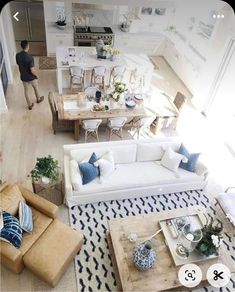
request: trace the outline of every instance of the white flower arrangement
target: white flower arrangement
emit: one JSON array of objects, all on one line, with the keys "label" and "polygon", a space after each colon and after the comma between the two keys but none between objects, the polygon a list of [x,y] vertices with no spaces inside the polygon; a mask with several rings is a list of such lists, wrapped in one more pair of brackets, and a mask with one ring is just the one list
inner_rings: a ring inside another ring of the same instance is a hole
[{"label": "white flower arrangement", "polygon": [[112,52],[112,47],[109,45],[104,45],[102,48],[102,50],[106,52],[111,54]]},{"label": "white flower arrangement", "polygon": [[215,247],[218,248],[220,247],[220,240],[219,236],[215,235],[211,235],[212,242]]}]

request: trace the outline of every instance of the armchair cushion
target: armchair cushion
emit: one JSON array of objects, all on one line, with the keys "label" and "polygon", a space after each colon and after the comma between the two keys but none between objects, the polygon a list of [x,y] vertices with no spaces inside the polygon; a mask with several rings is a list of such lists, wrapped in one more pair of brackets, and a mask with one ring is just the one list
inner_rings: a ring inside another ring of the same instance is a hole
[{"label": "armchair cushion", "polygon": [[36,194],[35,194],[31,191],[25,188],[21,185],[18,185],[19,189],[21,190],[22,194],[25,199],[27,204],[48,216],[48,217],[55,218],[57,217],[58,208],[59,207],[54,204]]},{"label": "armchair cushion", "polygon": [[22,195],[21,191],[17,185],[8,185],[0,194],[0,211],[5,211],[9,213],[14,216],[17,214],[18,214],[19,204],[21,201],[25,202],[25,200],[23,196]]},{"label": "armchair cushion", "polygon": [[20,202],[19,209],[19,217],[20,225],[22,229],[23,230],[29,233],[31,233],[33,229],[33,224],[32,211],[30,207],[25,203],[24,202]]}]

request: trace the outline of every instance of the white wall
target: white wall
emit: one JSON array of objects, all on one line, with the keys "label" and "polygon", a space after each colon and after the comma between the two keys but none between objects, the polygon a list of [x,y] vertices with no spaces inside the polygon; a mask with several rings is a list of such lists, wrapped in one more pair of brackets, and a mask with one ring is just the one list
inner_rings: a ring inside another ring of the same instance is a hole
[{"label": "white wall", "polygon": [[[195,1],[193,6],[192,2],[182,1],[176,6],[175,12],[172,18],[173,31],[168,33],[169,40],[166,44],[164,55],[165,57],[172,67],[190,89],[194,96],[192,102],[201,110],[210,90],[211,85],[218,69],[220,61],[222,57],[228,37],[234,34],[234,14],[232,8],[224,2],[206,2],[200,5]],[[200,21],[207,23],[214,22],[212,17],[213,11],[219,14],[224,14],[224,19],[217,19],[214,25],[214,29],[210,38],[208,39],[198,34],[198,30]],[[194,17],[194,23],[190,22],[190,17]],[[191,25],[193,29],[189,29]]]}]

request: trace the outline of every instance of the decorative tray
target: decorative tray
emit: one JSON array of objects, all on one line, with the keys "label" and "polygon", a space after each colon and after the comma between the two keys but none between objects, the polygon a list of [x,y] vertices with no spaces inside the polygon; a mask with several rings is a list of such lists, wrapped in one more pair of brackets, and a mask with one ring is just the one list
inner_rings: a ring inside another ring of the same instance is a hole
[{"label": "decorative tray", "polygon": [[184,265],[184,264],[196,262],[203,261],[219,257],[219,254],[212,255],[210,256],[206,256],[201,254],[196,250],[189,252],[188,257],[184,257],[177,253],[177,247],[180,243],[182,241],[182,237],[180,237],[182,232],[183,225],[190,223],[195,229],[200,229],[203,227],[203,223],[200,218],[199,214],[192,214],[194,215],[176,217],[160,220],[159,223],[162,229],[165,238],[165,242],[169,249],[171,255],[176,266]]},{"label": "decorative tray", "polygon": [[104,112],[109,111],[109,107],[106,105],[101,105],[97,104],[99,105],[94,105],[91,109],[92,112]]}]

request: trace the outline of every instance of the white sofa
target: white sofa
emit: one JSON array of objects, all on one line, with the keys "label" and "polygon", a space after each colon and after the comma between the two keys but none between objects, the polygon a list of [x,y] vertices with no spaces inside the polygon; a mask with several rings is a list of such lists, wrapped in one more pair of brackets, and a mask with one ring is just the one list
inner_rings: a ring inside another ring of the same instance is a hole
[{"label": "white sofa", "polygon": [[[159,139],[129,140],[82,144],[64,145],[64,169],[65,191],[65,201],[68,206],[79,204],[84,204],[94,202],[139,197],[191,190],[203,189],[205,187],[208,170],[199,160],[197,163],[195,173],[179,168],[177,173],[166,168],[159,163],[167,146],[170,146],[173,150],[177,151],[181,145],[181,141],[177,138],[157,138]],[[101,182],[99,178],[85,185],[82,185],[78,191],[74,190],[72,186],[70,174],[70,160],[74,159],[80,162],[85,158],[89,158],[93,151],[99,157],[109,150],[113,150],[115,165],[116,169],[107,179]]]}]

